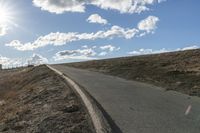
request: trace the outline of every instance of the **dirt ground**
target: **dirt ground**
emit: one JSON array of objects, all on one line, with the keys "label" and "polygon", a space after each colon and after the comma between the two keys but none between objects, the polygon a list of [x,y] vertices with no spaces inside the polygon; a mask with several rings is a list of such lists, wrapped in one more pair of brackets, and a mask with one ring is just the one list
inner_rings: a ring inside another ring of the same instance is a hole
[{"label": "dirt ground", "polygon": [[0,132],[3,133],[93,133],[93,128],[91,122],[85,108],[79,99],[66,83],[59,77],[45,66],[38,66],[38,67],[22,69],[21,70],[7,71],[9,70],[0,71]]},{"label": "dirt ground", "polygon": [[91,61],[76,63],[64,64],[69,66],[101,72],[112,75],[131,80],[135,80],[152,84],[166,88],[166,90],[173,90],[177,91],[194,96],[200,96],[200,49],[195,49],[197,50],[192,50],[176,52],[167,53],[151,55],[136,56],[132,57],[127,57],[110,59]]}]

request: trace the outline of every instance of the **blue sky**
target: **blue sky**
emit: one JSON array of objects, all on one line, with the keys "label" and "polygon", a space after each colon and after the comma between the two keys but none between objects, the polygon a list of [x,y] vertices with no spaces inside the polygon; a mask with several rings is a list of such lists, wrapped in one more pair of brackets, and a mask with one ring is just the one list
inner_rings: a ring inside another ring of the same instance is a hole
[{"label": "blue sky", "polygon": [[55,63],[107,58],[123,56],[146,54],[165,52],[179,50],[191,49],[200,47],[200,25],[199,9],[200,1],[198,0],[114,0],[79,0],[75,1],[69,0],[17,0],[0,0],[0,63],[5,65],[12,64],[21,64],[27,62],[27,61],[41,63]]}]

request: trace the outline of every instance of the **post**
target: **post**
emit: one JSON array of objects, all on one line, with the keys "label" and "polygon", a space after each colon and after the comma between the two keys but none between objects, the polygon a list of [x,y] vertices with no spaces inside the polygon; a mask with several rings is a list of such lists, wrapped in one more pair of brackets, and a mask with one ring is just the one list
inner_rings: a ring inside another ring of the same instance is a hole
[{"label": "post", "polygon": [[0,70],[2,70],[2,64],[0,64]]}]

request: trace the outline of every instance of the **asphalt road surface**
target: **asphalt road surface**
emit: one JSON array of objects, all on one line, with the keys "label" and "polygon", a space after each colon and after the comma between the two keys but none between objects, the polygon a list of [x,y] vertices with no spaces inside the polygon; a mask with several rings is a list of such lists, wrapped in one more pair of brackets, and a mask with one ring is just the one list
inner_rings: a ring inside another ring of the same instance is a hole
[{"label": "asphalt road surface", "polygon": [[133,81],[128,81],[124,79],[119,78],[85,70],[77,69],[64,66],[60,65],[53,65],[52,67],[66,74],[72,79],[81,85],[93,96],[109,115],[123,133],[200,133],[200,98],[194,97],[190,97],[186,95],[179,93],[171,91],[165,91],[164,89],[156,87],[155,86],[137,82]]}]

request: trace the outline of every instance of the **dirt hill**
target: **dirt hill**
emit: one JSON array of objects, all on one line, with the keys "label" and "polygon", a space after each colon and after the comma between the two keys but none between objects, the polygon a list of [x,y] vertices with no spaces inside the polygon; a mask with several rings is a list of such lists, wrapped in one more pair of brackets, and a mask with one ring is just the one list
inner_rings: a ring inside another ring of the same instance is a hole
[{"label": "dirt hill", "polygon": [[150,83],[167,89],[165,90],[173,90],[181,92],[187,94],[195,96],[200,96],[200,49],[195,49],[197,50],[192,50],[176,52],[166,53],[160,54],[148,55],[128,57],[116,58],[112,59],[98,60],[83,62],[66,64],[64,65],[95,71],[101,72],[112,75],[131,80],[135,80]]},{"label": "dirt hill", "polygon": [[22,69],[20,70],[9,71],[5,70],[0,72],[0,132],[3,133],[59,133],[63,132],[70,133],[92,133],[93,131],[89,117],[84,107],[79,100],[75,94],[65,82],[53,72],[45,66],[38,66],[38,67]]}]

